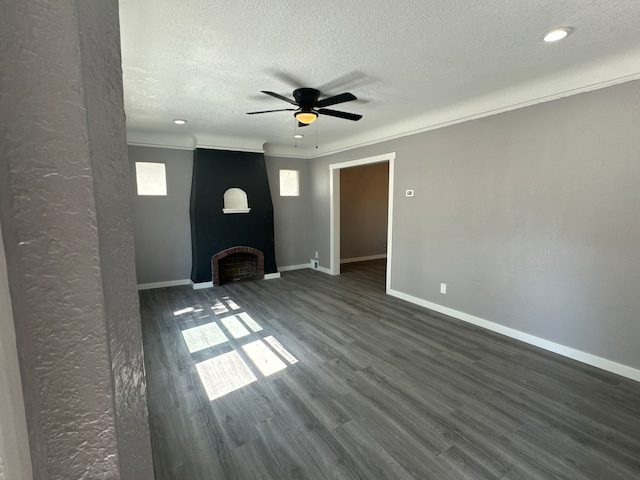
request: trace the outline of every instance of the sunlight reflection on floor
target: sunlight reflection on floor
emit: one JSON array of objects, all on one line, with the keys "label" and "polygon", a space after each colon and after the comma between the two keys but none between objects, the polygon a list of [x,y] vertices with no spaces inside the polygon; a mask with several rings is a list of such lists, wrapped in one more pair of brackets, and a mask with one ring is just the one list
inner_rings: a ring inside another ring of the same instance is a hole
[{"label": "sunlight reflection on floor", "polygon": [[212,310],[213,310],[215,314],[219,314],[228,312],[229,311],[227,307],[219,300],[216,300],[215,304],[212,306]]},{"label": "sunlight reflection on floor", "polygon": [[198,305],[191,307],[186,307],[186,308],[174,311],[173,314],[174,316],[178,316],[193,312],[202,312],[203,310],[202,306]]},{"label": "sunlight reflection on floor", "polygon": [[270,344],[273,349],[277,352],[291,364],[297,363],[298,361],[294,356],[285,349],[279,341],[272,336],[269,336],[264,338],[265,341]]},{"label": "sunlight reflection on floor", "polygon": [[[293,365],[299,361],[273,336],[269,336],[249,342],[231,351],[200,362],[195,364],[200,379],[210,400],[214,400],[243,387],[257,381],[257,371],[266,377],[287,368],[287,363]],[[236,314],[214,319],[208,316],[198,318],[198,323],[208,320],[208,323],[194,327],[183,329],[182,335],[189,352],[194,353],[230,342],[229,338],[238,339],[253,335],[264,330],[247,312],[237,312]],[[216,298],[211,308],[216,315],[242,309],[241,307],[228,297],[223,297],[222,301]],[[187,307],[174,312],[174,317],[188,313],[202,311],[202,306],[198,305],[193,307]],[[244,360],[250,361],[258,370],[253,369]]]},{"label": "sunlight reflection on floor", "polygon": [[254,332],[258,332],[264,329],[247,313],[243,312],[239,314],[238,315],[250,329]]},{"label": "sunlight reflection on floor", "polygon": [[242,348],[255,365],[265,377],[271,375],[286,368],[287,366],[272,350],[268,348],[266,344],[260,340],[258,340],[242,346]]},{"label": "sunlight reflection on floor", "polygon": [[216,323],[210,323],[181,331],[190,353],[192,353],[214,346],[222,344],[228,341],[227,337]]},{"label": "sunlight reflection on floor", "polygon": [[231,335],[236,339],[241,338],[245,336],[250,335],[250,333],[241,321],[234,314],[233,316],[226,317],[221,319],[222,322]]},{"label": "sunlight reflection on floor", "polygon": [[257,379],[236,351],[223,354],[196,364],[196,368],[209,399],[213,400],[256,381]]},{"label": "sunlight reflection on floor", "polygon": [[237,310],[241,308],[240,306],[239,306],[232,300],[228,297],[223,297],[223,299],[232,310]]}]

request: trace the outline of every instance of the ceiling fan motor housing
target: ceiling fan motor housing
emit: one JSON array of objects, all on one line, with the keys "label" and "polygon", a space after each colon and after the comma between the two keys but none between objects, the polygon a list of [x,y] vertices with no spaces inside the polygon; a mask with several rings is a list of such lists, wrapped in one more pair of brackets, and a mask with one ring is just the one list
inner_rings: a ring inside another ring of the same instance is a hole
[{"label": "ceiling fan motor housing", "polygon": [[309,88],[299,88],[293,91],[294,98],[298,104],[303,110],[311,111],[318,99],[320,93],[317,89]]}]

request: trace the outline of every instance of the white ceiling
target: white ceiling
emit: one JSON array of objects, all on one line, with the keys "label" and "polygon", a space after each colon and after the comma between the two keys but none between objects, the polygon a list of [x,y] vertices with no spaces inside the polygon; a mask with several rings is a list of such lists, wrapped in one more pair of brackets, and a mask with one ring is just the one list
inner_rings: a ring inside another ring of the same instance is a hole
[{"label": "white ceiling", "polygon": [[[386,0],[261,1],[239,0],[120,0],[124,94],[128,134],[130,143],[184,147],[202,146],[265,151],[281,155],[314,156],[503,111],[640,77],[640,0],[408,0],[393,2]],[[323,116],[301,132],[306,135],[294,149],[295,121],[291,111],[247,116],[248,111],[288,108],[289,104],[259,92],[267,89],[291,98],[295,87],[317,87],[325,97],[349,91],[359,100],[330,107],[364,115],[358,122]],[[540,42],[539,35],[555,26],[572,26],[576,30],[566,39],[553,45]],[[174,118],[188,119],[188,124],[180,127],[171,123]]]}]

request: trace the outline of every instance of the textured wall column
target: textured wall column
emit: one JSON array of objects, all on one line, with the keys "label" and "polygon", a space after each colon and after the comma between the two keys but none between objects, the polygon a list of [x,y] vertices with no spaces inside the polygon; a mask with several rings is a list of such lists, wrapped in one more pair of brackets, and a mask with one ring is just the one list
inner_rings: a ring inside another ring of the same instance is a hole
[{"label": "textured wall column", "polygon": [[135,281],[128,167],[125,142],[117,0],[90,2],[63,0],[32,2],[3,1],[0,23],[0,109],[3,119],[0,165],[0,210],[26,410],[34,479],[153,479],[152,472],[139,318]]}]

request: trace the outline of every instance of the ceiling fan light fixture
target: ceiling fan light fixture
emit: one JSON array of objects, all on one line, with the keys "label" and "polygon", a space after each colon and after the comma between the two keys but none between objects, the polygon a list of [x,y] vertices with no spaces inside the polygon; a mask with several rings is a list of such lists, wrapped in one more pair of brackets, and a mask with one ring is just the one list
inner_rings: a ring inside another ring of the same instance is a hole
[{"label": "ceiling fan light fixture", "polygon": [[187,124],[187,120],[183,119],[174,119],[173,122],[174,124],[179,125],[183,125]]},{"label": "ceiling fan light fixture", "polygon": [[573,32],[573,28],[569,27],[558,27],[560,28],[555,28],[545,33],[541,36],[541,40],[546,43],[550,43],[555,42],[561,40],[565,38]]},{"label": "ceiling fan light fixture", "polygon": [[301,123],[307,124],[311,124],[312,123],[316,120],[318,115],[316,112],[310,111],[300,111],[295,114],[296,119]]}]

